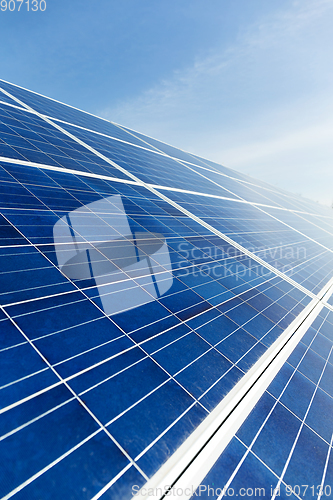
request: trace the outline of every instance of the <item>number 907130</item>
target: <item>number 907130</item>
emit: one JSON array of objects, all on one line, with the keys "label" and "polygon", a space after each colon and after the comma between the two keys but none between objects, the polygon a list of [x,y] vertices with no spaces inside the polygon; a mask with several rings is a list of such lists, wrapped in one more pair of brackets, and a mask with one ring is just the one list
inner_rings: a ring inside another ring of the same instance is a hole
[{"label": "number 907130", "polygon": [[0,0],[0,8],[3,12],[7,10],[11,12],[16,11],[34,11],[32,12],[40,11],[44,12],[46,9],[46,0]]}]

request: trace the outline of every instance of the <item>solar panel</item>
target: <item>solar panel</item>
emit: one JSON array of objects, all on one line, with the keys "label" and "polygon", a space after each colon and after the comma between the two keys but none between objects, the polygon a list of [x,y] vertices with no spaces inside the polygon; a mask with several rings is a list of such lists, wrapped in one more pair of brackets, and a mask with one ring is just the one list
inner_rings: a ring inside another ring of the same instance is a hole
[{"label": "solar panel", "polygon": [[202,498],[221,498],[231,496],[242,496],[270,498],[332,498],[333,461],[332,456],[332,446],[333,442],[332,423],[333,394],[332,389],[333,311],[323,308],[250,414],[202,482],[197,491]]},{"label": "solar panel", "polygon": [[[224,487],[247,482],[237,472],[281,479],[281,485],[293,484],[260,453],[271,453],[263,438],[257,456],[250,445],[258,414],[264,415],[262,408],[281,408],[289,418],[302,418],[272,390],[299,350],[314,351],[299,332],[311,320],[319,345],[328,345],[331,316],[333,225],[330,210],[143,135],[0,80],[0,263],[0,445],[1,451],[0,494],[2,498],[71,498],[86,499],[161,496],[165,493],[152,487],[177,484],[201,459],[221,429],[225,429],[244,399],[249,417],[224,433],[225,451],[214,445],[216,463],[200,478],[206,486],[219,474]],[[325,403],[313,398],[312,422],[301,427],[331,445],[315,416],[322,410],[326,417],[332,396],[329,376],[332,357],[313,351],[326,362],[322,377]],[[262,435],[279,436],[284,424],[270,428],[269,417]],[[295,435],[285,437],[292,446]]]}]

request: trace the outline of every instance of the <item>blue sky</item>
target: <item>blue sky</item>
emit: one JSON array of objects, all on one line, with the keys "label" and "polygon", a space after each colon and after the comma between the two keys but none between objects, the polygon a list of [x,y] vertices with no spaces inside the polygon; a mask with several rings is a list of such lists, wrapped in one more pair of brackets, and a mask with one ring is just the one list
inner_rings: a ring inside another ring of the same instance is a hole
[{"label": "blue sky", "polygon": [[333,29],[333,0],[272,1],[260,0],[123,0],[77,1],[47,0],[46,12],[27,12],[25,3],[19,12],[0,12],[1,49],[0,54],[1,78],[112,120],[187,150],[209,158],[275,185],[328,205],[333,202]]}]

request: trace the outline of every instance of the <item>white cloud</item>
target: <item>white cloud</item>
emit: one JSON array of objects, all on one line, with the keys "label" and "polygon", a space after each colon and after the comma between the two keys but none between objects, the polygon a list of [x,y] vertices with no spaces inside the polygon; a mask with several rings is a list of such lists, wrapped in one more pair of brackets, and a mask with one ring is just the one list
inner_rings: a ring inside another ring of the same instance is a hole
[{"label": "white cloud", "polygon": [[210,52],[187,67],[177,71],[166,80],[156,83],[134,99],[119,103],[117,107],[104,110],[103,115],[113,120],[192,152],[199,154],[277,185],[328,204],[333,200],[333,153],[332,140],[333,122],[332,118],[333,104],[332,94],[333,82],[332,40],[333,0],[303,0],[294,2],[288,10],[276,11],[257,22],[238,35],[236,40],[222,41],[220,46],[212,48]]}]

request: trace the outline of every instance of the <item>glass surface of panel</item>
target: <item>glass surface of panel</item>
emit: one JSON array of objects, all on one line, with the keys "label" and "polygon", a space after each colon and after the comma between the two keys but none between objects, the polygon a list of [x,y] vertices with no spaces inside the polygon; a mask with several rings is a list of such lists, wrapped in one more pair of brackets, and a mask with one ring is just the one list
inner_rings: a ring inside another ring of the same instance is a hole
[{"label": "glass surface of panel", "polygon": [[[0,88],[2,88],[36,111],[51,118],[60,120],[104,134],[124,140],[134,144],[144,146],[143,142],[116,125],[108,121],[70,106],[29,91],[6,82],[0,80]],[[3,92],[0,95],[0,102],[2,99]],[[9,101],[13,104],[13,99]]]},{"label": "glass surface of panel", "polygon": [[[8,239],[1,249],[1,301],[4,313],[3,324],[16,332],[10,344],[8,333],[4,339],[1,390],[6,419],[11,413],[13,404],[20,424],[14,420],[9,432],[16,450],[15,437],[25,439],[18,429],[22,426],[33,435],[54,418],[74,420],[76,399],[84,402],[92,426],[64,449],[54,447],[51,441],[39,450],[44,462],[35,461],[26,472],[18,473],[6,487],[12,489],[24,484],[28,476],[62,457],[87,453],[96,440],[114,440],[109,452],[118,468],[113,469],[115,474],[132,470],[142,478],[150,477],[181,444],[260,357],[311,299],[239,252],[194,221],[142,187],[116,183],[7,163],[2,166],[1,174],[5,194],[0,204],[4,228],[8,228]],[[32,416],[25,409],[25,400],[34,401],[38,394],[50,398],[47,406]],[[58,465],[41,476],[36,484],[47,486],[50,476],[54,481],[62,466]],[[53,392],[65,382],[67,394],[52,406]],[[101,468],[106,466],[107,453],[100,461]],[[17,359],[28,359],[22,368]],[[15,234],[22,245],[17,246]]]},{"label": "glass surface of panel", "polygon": [[[332,276],[332,218],[328,210],[200,158],[16,86],[1,82],[2,87],[43,115],[57,119],[64,132],[33,113],[7,105],[8,96],[0,104],[0,340],[0,497],[11,498],[108,498],[123,499],[132,497],[132,485],[142,486],[161,467],[244,376],[312,300],[296,283],[317,294]],[[323,450],[321,439],[328,443],[328,427],[318,413],[330,414],[330,393],[331,358],[326,354],[331,342],[331,316],[324,316],[310,328],[317,333],[310,342],[308,333],[297,349],[307,353],[297,375],[318,386],[299,441]],[[294,412],[278,457],[267,458],[263,444],[256,444],[259,458],[250,453],[244,463],[248,475],[264,478],[264,484],[277,477],[308,402],[304,388],[304,400],[294,405],[292,393],[271,425],[279,423],[281,429]],[[253,423],[231,441],[221,478],[228,480],[249,447]],[[249,257],[194,218],[198,217],[251,252]],[[266,407],[271,409],[279,397],[273,390],[264,395]],[[168,187],[161,192],[168,200],[144,187],[142,182]],[[99,156],[100,153],[139,179],[139,183]],[[262,262],[272,266],[284,275],[269,270]],[[321,468],[320,456],[312,471]],[[67,131],[89,147],[69,137]],[[184,215],[185,208],[194,216]]]},{"label": "glass surface of panel", "polygon": [[332,454],[333,402],[333,312],[323,309],[313,323],[245,421],[205,478],[197,491],[204,498],[218,498],[224,490],[224,496],[248,496],[252,498],[259,496],[266,499],[277,498],[331,498],[333,483],[333,458]]},{"label": "glass surface of panel", "polygon": [[332,234],[318,226],[311,224],[300,216],[291,212],[279,210],[274,211],[275,218],[269,215],[275,209],[260,210],[256,207],[243,203],[236,203],[226,200],[216,199],[185,193],[178,193],[169,191],[167,197],[200,218],[250,251],[309,290],[317,293],[332,276],[333,272],[333,238]]}]

